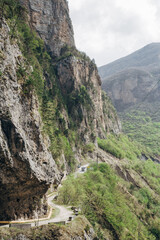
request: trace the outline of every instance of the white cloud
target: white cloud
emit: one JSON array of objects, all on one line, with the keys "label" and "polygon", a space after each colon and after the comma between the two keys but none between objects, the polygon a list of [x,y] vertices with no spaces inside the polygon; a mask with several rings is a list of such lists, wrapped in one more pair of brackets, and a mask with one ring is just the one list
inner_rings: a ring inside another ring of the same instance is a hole
[{"label": "white cloud", "polygon": [[74,28],[76,44],[78,49],[87,53],[91,58],[95,58],[98,65],[102,65],[115,60],[128,54],[152,42],[160,42],[160,4],[159,0],[86,0],[69,0],[69,4],[71,16]]}]

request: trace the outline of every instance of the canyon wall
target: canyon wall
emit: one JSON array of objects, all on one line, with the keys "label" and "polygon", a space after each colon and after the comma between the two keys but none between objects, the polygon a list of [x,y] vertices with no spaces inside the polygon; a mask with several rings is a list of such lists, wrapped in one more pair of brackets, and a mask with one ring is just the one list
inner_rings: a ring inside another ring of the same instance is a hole
[{"label": "canyon wall", "polygon": [[[12,16],[7,7],[3,10],[4,18],[1,18],[0,39],[0,152],[0,212],[1,220],[6,220],[24,218],[33,218],[38,215],[46,215],[48,210],[45,197],[44,197],[51,183],[55,185],[59,183],[64,170],[68,173],[71,169],[71,158],[73,158],[74,166],[83,158],[82,153],[85,145],[91,143],[97,148],[97,137],[105,138],[107,133],[112,132],[118,134],[121,130],[121,126],[116,113],[109,99],[101,90],[101,81],[95,63],[88,58],[84,53],[80,53],[75,47],[72,24],[70,19],[67,1],[63,0],[51,0],[47,1],[35,0],[21,0],[20,2],[26,9],[27,17],[24,22],[19,15],[19,11],[16,19],[16,7],[17,2],[13,1],[12,11],[15,12],[15,16]],[[44,41],[45,50],[41,54],[42,42]],[[47,107],[49,110],[49,116],[44,117]],[[47,56],[45,63],[42,63],[44,55]],[[43,87],[39,90],[40,80]],[[57,111],[58,105],[61,105],[60,111]],[[47,131],[47,135],[44,131],[44,124]],[[40,93],[38,96],[36,87]],[[51,73],[47,69],[52,69]],[[53,106],[50,110],[48,106]],[[50,118],[54,121],[49,122]],[[36,85],[35,78],[38,82]],[[57,101],[57,105],[53,104]]]}]

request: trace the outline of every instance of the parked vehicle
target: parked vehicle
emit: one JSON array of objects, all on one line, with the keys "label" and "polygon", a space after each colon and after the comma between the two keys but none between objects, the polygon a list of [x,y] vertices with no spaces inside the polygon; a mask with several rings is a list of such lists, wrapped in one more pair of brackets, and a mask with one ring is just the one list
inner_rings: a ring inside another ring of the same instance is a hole
[{"label": "parked vehicle", "polygon": [[86,167],[81,167],[81,172],[85,172],[86,171]]}]

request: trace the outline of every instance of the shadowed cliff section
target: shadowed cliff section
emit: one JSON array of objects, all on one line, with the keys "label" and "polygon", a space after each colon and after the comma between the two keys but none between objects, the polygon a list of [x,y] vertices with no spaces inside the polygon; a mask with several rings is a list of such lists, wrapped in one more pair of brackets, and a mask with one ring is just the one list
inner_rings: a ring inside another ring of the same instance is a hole
[{"label": "shadowed cliff section", "polygon": [[20,64],[24,65],[24,60],[21,52],[16,44],[11,44],[9,37],[9,29],[5,22],[1,22],[3,27],[0,30],[0,49],[1,55],[0,64],[0,68],[3,74],[0,78],[0,82],[1,86],[0,91],[0,206],[1,204],[0,212],[1,220],[15,219],[21,216],[27,218],[31,218],[37,212],[40,214],[47,213],[47,209],[46,204],[41,204],[40,200],[46,192],[51,183],[59,180],[58,172],[54,161],[45,144],[48,140],[43,138],[41,131],[41,119],[38,108],[39,108],[38,100],[33,91],[29,97],[24,95],[22,92],[22,86],[17,79],[17,70]]}]

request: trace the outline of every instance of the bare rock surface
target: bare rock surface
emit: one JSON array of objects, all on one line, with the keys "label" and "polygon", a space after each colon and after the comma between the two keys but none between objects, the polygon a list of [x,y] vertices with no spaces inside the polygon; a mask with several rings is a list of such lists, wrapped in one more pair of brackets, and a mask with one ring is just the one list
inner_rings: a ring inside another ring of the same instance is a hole
[{"label": "bare rock surface", "polygon": [[68,4],[66,0],[32,0],[20,0],[20,2],[26,6],[28,10],[30,23],[35,30],[36,30],[39,35],[45,42],[51,52],[53,56],[59,56],[61,51],[61,48],[66,45],[73,46],[75,45],[74,41],[74,37],[72,23],[70,19],[69,14]]},{"label": "bare rock surface", "polygon": [[29,98],[23,95],[21,84],[18,83],[16,72],[24,60],[17,44],[11,44],[9,37],[9,28],[4,21],[0,30],[0,50],[1,54],[0,65],[0,69],[3,74],[0,78],[0,207],[0,220],[5,220],[21,218],[29,218],[34,217],[34,212],[47,213],[47,208],[45,203],[41,205],[40,200],[43,196],[51,183],[58,180],[58,172],[54,161],[50,153],[47,151],[47,142],[49,146],[49,141],[43,138],[41,131],[41,118],[40,118],[38,101],[33,91]]},{"label": "bare rock surface", "polygon": [[[90,135],[95,131],[95,136],[99,136],[104,137],[104,133],[107,129],[107,132],[111,131],[118,133],[121,131],[121,125],[115,112],[112,108],[110,104],[106,104],[102,93],[101,86],[101,81],[95,63],[88,58],[84,57],[80,52],[78,59],[74,56],[65,58],[59,61],[57,68],[58,77],[61,87],[64,96],[74,93],[78,90],[79,91],[82,85],[86,87],[87,93],[91,100],[92,101],[92,110],[89,112],[87,107],[78,106],[75,112],[73,109],[73,115],[78,115],[78,117],[82,116],[82,120],[81,124],[78,128],[80,133],[84,136],[84,132],[88,129],[90,134],[85,134],[86,141],[91,141]],[[66,0],[51,0],[47,1],[43,0],[42,1],[38,0],[35,1],[31,0],[19,0],[27,7],[29,14],[29,19],[31,27],[36,30],[39,35],[44,41],[47,47],[51,52],[53,57],[56,56],[62,56],[65,47],[68,46],[72,53],[72,48],[75,48],[74,37],[73,29],[71,20],[69,14],[68,4]],[[108,112],[111,117],[110,120],[108,116]],[[90,129],[92,124],[92,130]],[[88,104],[91,104],[89,101]]]},{"label": "bare rock surface", "polygon": [[[105,137],[106,132],[112,131],[118,134],[121,130],[121,125],[118,118],[116,113],[110,101],[102,91],[101,88],[101,81],[97,69],[96,65],[91,61],[82,57],[81,59],[72,56],[59,62],[57,67],[57,71],[60,83],[62,90],[64,96],[70,96],[70,98],[77,98],[77,102],[79,99],[79,104],[76,105],[76,99],[74,104],[70,103],[70,112],[73,118],[77,121],[81,118],[81,122],[79,126],[78,131],[82,138],[86,142],[93,142],[96,137]],[[80,97],[83,97],[82,101],[81,101]]]}]

